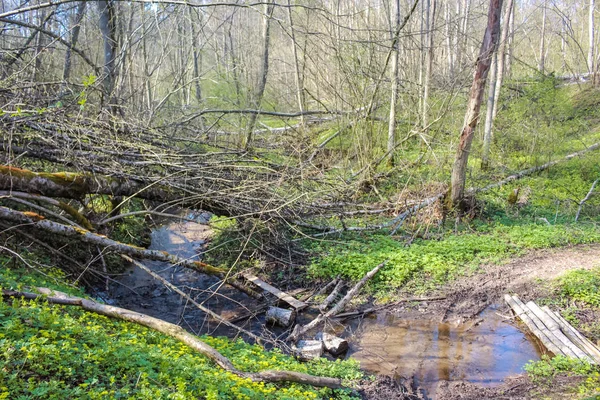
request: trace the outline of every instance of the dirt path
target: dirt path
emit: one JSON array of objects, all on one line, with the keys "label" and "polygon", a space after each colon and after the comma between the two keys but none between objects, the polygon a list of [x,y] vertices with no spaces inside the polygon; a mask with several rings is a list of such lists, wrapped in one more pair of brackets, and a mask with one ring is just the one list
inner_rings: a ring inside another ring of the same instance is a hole
[{"label": "dirt path", "polygon": [[445,304],[447,314],[445,320],[459,319],[466,320],[474,317],[488,305],[496,303],[500,304],[504,294],[510,292],[518,294],[521,298],[529,300],[542,295],[548,290],[539,284],[540,280],[552,280],[573,269],[589,269],[595,266],[600,266],[600,243],[591,245],[581,245],[567,248],[547,249],[534,251],[522,257],[516,258],[503,265],[486,265],[482,267],[483,271],[472,276],[457,280],[444,290],[450,300]]},{"label": "dirt path", "polygon": [[[549,288],[541,282],[558,278],[566,272],[575,269],[589,269],[600,265],[600,244],[595,244],[534,251],[522,257],[516,258],[502,265],[484,265],[480,273],[457,280],[441,290],[449,297],[445,303],[430,304],[426,306],[420,306],[420,311],[427,317],[446,321],[453,324],[476,323],[480,312],[491,304],[499,304],[503,306],[503,294],[510,292],[518,294],[523,300],[532,300],[549,294]],[[505,380],[503,384],[493,387],[483,387],[464,381],[440,382],[431,397],[438,400],[479,399],[529,399],[544,398],[555,399],[572,398],[565,395],[562,389],[570,384],[576,383],[578,378],[558,377],[553,388],[536,386],[523,373]],[[508,309],[504,312],[509,315]]]}]

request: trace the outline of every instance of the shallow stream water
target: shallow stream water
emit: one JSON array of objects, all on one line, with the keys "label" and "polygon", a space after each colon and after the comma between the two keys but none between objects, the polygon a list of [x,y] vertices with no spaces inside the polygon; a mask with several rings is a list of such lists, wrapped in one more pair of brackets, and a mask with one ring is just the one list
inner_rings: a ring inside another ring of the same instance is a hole
[{"label": "shallow stream water", "polygon": [[[350,349],[346,355],[356,358],[365,370],[372,372],[405,377],[414,376],[415,383],[425,390],[427,395],[435,399],[435,388],[438,382],[444,380],[463,380],[483,385],[500,384],[504,378],[523,372],[522,367],[530,360],[540,359],[540,351],[529,337],[508,322],[491,307],[478,316],[482,320],[479,325],[439,323],[428,320],[408,320],[385,312],[349,322],[346,331],[340,336],[347,336],[350,341]],[[108,295],[114,304],[176,323],[195,333],[209,333],[215,335],[235,336],[237,332],[218,325],[206,318],[204,314],[137,267],[133,267],[120,279],[121,285],[112,285]],[[204,290],[219,283],[217,278],[200,274],[181,267],[174,267],[162,262],[144,262],[148,267],[179,287],[196,300],[227,319],[259,307],[253,299],[227,286],[220,288],[218,296]],[[210,229],[205,224],[209,215],[199,214],[195,216],[198,222],[172,222],[156,228],[152,233],[152,249],[168,251],[181,257],[197,259],[210,235]],[[246,321],[244,328],[258,334],[262,333],[264,320],[262,316]]]},{"label": "shallow stream water", "polygon": [[373,372],[406,377],[414,376],[415,383],[425,389],[427,394],[432,394],[438,382],[444,380],[463,380],[485,386],[499,384],[507,377],[523,372],[523,367],[528,361],[540,359],[540,350],[529,337],[499,316],[493,306],[479,315],[481,323],[477,325],[441,323],[427,320],[407,320],[388,314],[381,314],[363,319],[357,327],[349,355],[360,361],[362,367],[367,370]]}]

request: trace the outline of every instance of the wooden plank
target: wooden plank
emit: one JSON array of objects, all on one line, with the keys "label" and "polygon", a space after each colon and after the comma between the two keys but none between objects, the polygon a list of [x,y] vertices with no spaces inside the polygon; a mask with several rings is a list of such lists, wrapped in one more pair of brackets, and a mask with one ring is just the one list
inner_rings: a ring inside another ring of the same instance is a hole
[{"label": "wooden plank", "polygon": [[562,332],[558,323],[536,304],[532,301],[529,301],[526,305],[552,333],[560,342],[562,345],[563,351],[567,354],[569,351],[573,353],[575,357],[589,362],[593,361],[587,354],[574,343]]},{"label": "wooden plank", "polygon": [[541,308],[560,325],[561,329],[566,336],[570,338],[572,342],[589,355],[595,362],[595,363],[600,365],[600,352],[595,345],[586,338],[570,324],[557,312],[551,311],[547,305]]},{"label": "wooden plank", "polygon": [[241,274],[245,279],[254,284],[263,290],[268,292],[272,294],[281,300],[285,302],[291,306],[298,311],[303,309],[309,306],[305,303],[296,299],[290,295],[263,281],[257,277],[249,273]]},{"label": "wooden plank", "polygon": [[524,308],[524,304],[515,296],[510,296],[509,294],[505,294],[504,298],[506,302],[511,308],[517,317],[523,321],[530,330],[541,342],[547,349],[547,350],[556,355],[565,355],[563,351],[557,346],[553,342],[546,334],[546,333],[537,328],[536,324],[534,322],[526,312]]}]

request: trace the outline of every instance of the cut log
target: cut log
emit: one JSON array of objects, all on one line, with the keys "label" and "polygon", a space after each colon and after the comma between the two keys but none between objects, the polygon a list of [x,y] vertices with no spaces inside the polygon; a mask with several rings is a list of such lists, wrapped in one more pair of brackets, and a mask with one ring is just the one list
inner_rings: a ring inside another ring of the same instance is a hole
[{"label": "cut log", "polygon": [[505,294],[504,298],[506,302],[510,307],[518,318],[521,319],[530,330],[540,341],[546,348],[549,351],[555,355],[565,355],[565,353],[557,346],[554,343],[546,334],[546,333],[538,328],[531,317],[528,314],[525,309],[525,305],[518,299],[518,297]]},{"label": "cut log", "polygon": [[319,332],[314,338],[322,342],[325,350],[331,354],[337,356],[343,353],[348,350],[349,346],[348,341],[344,339],[338,337],[324,332]]},{"label": "cut log", "polygon": [[110,317],[139,324],[167,335],[183,343],[192,349],[205,356],[225,370],[242,378],[258,382],[283,382],[287,381],[311,385],[318,387],[326,387],[335,389],[343,387],[341,379],[325,377],[319,377],[297,372],[287,371],[265,371],[253,373],[249,373],[238,370],[229,360],[215,349],[179,326],[150,316],[122,308],[101,304],[91,300],[72,296],[45,288],[36,288],[41,294],[8,290],[2,290],[3,297],[11,298],[40,299],[55,304],[78,306],[85,310]]},{"label": "cut log", "polygon": [[320,358],[323,353],[323,342],[320,340],[301,340],[296,343],[296,345],[292,346],[292,350],[295,355],[302,360],[306,361],[318,358]]},{"label": "cut log", "polygon": [[526,305],[544,325],[554,336],[560,342],[556,344],[561,346],[562,351],[569,356],[591,362],[592,360],[589,356],[572,342],[560,329],[559,324],[538,306],[533,301],[529,301]]},{"label": "cut log", "polygon": [[278,325],[285,327],[289,327],[295,320],[296,316],[296,312],[293,310],[285,309],[271,306],[266,313],[266,321],[271,324]]},{"label": "cut log", "polygon": [[582,335],[557,312],[551,311],[547,305],[541,308],[559,324],[562,332],[576,345],[593,359],[596,364],[600,365],[600,350]]},{"label": "cut log", "polygon": [[246,273],[242,275],[245,279],[257,286],[263,290],[272,294],[281,300],[292,306],[295,310],[299,311],[307,307],[307,304],[296,299],[290,295],[261,280],[257,277],[251,274]]},{"label": "cut log", "polygon": [[319,307],[320,312],[324,312],[334,300],[338,297],[341,290],[344,284],[342,280],[339,280],[334,288],[331,293],[330,293]]}]

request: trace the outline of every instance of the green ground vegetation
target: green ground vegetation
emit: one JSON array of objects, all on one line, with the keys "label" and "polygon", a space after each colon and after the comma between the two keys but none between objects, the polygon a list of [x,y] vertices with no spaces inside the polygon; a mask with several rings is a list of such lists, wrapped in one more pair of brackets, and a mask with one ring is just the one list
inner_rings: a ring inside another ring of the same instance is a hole
[{"label": "green ground vegetation", "polygon": [[[293,233],[309,256],[306,273],[309,278],[328,280],[339,275],[349,280],[357,280],[381,261],[389,260],[387,265],[369,285],[371,292],[391,301],[398,290],[425,291],[460,275],[474,273],[482,263],[497,263],[532,249],[566,246],[600,241],[600,196],[594,196],[583,206],[577,223],[575,217],[581,200],[585,197],[594,181],[600,177],[600,165],[596,151],[560,163],[544,171],[479,194],[471,217],[464,218],[457,226],[453,215],[444,215],[444,210],[437,210],[433,218],[428,218],[426,210],[411,218],[391,237],[388,229],[308,238],[316,232],[307,229],[300,235]],[[558,81],[550,77],[526,82],[510,82],[503,93],[502,106],[498,115],[491,168],[485,171],[480,169],[481,132],[475,139],[468,177],[468,185],[480,188],[526,168],[553,161],[600,141],[600,89],[573,86],[561,87]],[[355,202],[394,203],[399,198],[422,198],[443,191],[450,175],[455,134],[460,129],[459,118],[452,117],[463,105],[461,98],[449,110],[449,117],[442,120],[431,134],[435,143],[429,151],[417,138],[409,140],[398,153],[402,155],[395,167],[381,162],[367,180],[368,185],[357,184],[354,189],[347,191]],[[367,128],[359,124],[335,138],[327,146],[326,160],[331,168],[325,172],[328,182],[338,181],[351,182],[351,174],[363,166],[361,157],[351,157],[359,153],[360,141]],[[261,241],[240,234],[240,225],[229,219],[226,227],[223,222],[208,251],[209,260],[217,262],[218,254],[227,254],[227,262],[235,261],[242,247],[248,255]],[[347,217],[342,223],[339,218],[316,219],[311,223],[336,227],[374,225],[394,218],[389,215],[363,217]],[[384,148],[385,129],[372,127],[374,140],[372,148]],[[317,133],[315,142],[319,142],[337,130],[333,127]],[[307,194],[319,193],[320,187],[311,187]],[[422,156],[421,162],[412,163]]]},{"label": "green ground vegetation", "polygon": [[[268,384],[252,382],[222,370],[203,356],[171,338],[141,326],[87,312],[75,307],[51,305],[44,300],[0,299],[0,399],[22,400],[29,399],[185,399],[197,398],[216,399],[285,399],[350,398],[352,393],[342,390],[319,389],[297,384]],[[253,372],[268,369],[290,370],[325,376],[340,377],[350,382],[363,376],[353,360],[332,362],[324,359],[307,363],[301,363],[277,350],[267,351],[257,345],[250,345],[240,340],[202,336],[203,340],[229,358],[239,370]],[[64,284],[64,274],[55,268],[37,272],[12,266],[12,260],[0,258],[0,288],[25,289],[38,286],[48,287],[79,296],[84,295],[80,288]]]}]

